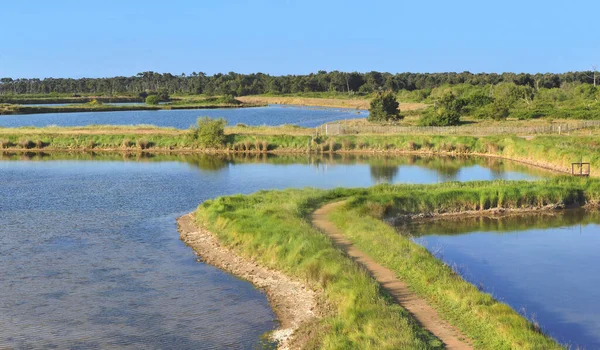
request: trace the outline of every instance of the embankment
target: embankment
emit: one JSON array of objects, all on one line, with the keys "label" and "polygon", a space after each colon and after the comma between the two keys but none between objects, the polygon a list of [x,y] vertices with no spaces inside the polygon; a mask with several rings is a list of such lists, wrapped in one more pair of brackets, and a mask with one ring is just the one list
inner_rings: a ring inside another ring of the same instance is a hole
[{"label": "embankment", "polygon": [[322,291],[326,311],[322,317],[303,329],[304,343],[320,348],[439,348],[444,345],[417,323],[413,317],[386,294],[372,277],[333,245],[330,240],[310,224],[310,214],[325,203],[343,199],[348,203],[330,214],[330,219],[347,239],[376,262],[392,271],[407,284],[409,288],[435,308],[442,318],[457,328],[470,340],[475,348],[490,349],[556,349],[562,347],[542,333],[539,328],[509,307],[465,281],[449,267],[383,221],[390,216],[423,213],[436,214],[495,209],[526,210],[548,210],[552,207],[594,205],[600,201],[600,181],[569,177],[558,177],[548,180],[534,182],[520,181],[502,181],[440,184],[436,185],[381,185],[366,189],[359,189],[262,191],[248,196],[239,195],[214,199],[203,203],[194,214],[196,222],[206,226],[222,244],[244,257],[304,281],[313,289]]},{"label": "embankment", "polygon": [[280,322],[280,326],[272,335],[272,339],[278,343],[280,349],[290,349],[292,335],[300,328],[317,318],[320,313],[316,292],[300,281],[294,280],[281,272],[268,269],[250,259],[244,259],[230,249],[223,247],[212,233],[202,227],[197,226],[192,215],[188,214],[177,220],[181,239],[194,250],[203,261],[251,282],[257,287],[265,291],[270,303]]},{"label": "embankment", "polygon": [[190,152],[255,154],[270,153],[358,154],[390,154],[441,155],[475,155],[508,159],[565,173],[571,173],[571,163],[582,161],[591,163],[591,176],[600,176],[600,137],[588,136],[538,136],[532,139],[526,139],[515,136],[434,136],[412,135],[352,135],[348,136],[316,137],[304,134],[300,131],[288,130],[284,128],[262,128],[244,127],[243,133],[238,130],[230,131],[226,130],[226,136],[222,146],[218,148],[207,148],[202,146],[190,132],[182,130],[155,128],[138,130],[134,128],[121,128],[115,127],[113,131],[107,126],[98,131],[91,127],[64,132],[62,128],[20,128],[14,129],[0,128],[0,150],[9,151],[49,152],[56,151],[116,151],[120,152],[149,151],[154,153],[167,152]]}]

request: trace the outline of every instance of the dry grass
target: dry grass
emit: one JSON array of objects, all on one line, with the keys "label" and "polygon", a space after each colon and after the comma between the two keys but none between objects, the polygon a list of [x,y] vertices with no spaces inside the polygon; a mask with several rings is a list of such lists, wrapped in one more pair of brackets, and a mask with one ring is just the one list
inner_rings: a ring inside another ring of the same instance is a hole
[{"label": "dry grass", "polygon": [[[348,108],[365,110],[369,109],[370,99],[359,99],[315,98],[305,97],[283,96],[244,96],[242,97],[237,97],[237,99],[245,103],[276,104],[301,105],[304,106],[316,106],[342,108]],[[423,109],[428,105],[420,103],[401,103],[400,109],[403,111]]]}]

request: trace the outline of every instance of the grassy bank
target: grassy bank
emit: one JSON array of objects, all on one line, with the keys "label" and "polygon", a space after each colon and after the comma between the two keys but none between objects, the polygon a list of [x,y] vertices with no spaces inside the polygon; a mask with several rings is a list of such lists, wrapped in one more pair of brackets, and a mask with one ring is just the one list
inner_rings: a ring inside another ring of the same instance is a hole
[{"label": "grassy bank", "polygon": [[353,197],[345,207],[332,214],[331,219],[357,247],[381,264],[391,269],[416,292],[427,299],[443,316],[473,340],[478,348],[493,349],[548,349],[558,347],[538,330],[538,326],[527,321],[508,306],[498,302],[465,281],[448,266],[440,262],[424,248],[410,241],[408,237],[401,235],[393,228],[381,221],[382,217],[399,213],[447,212],[495,208],[524,209],[558,203],[568,205],[597,204],[600,192],[597,181],[586,181],[567,179],[558,179],[539,183],[519,182],[482,182],[461,184],[455,183],[431,186],[380,186]]},{"label": "grassy bank", "polygon": [[308,130],[292,126],[272,127],[257,127],[239,126],[225,129],[226,139],[220,148],[205,149],[194,138],[192,131],[167,128],[135,127],[91,126],[80,128],[62,128],[58,127],[38,128],[0,128],[0,149],[11,150],[41,150],[45,151],[90,150],[111,150],[126,151],[130,150],[173,151],[236,153],[291,153],[295,152],[323,154],[340,153],[364,153],[387,154],[412,153],[425,154],[482,155],[510,158],[531,164],[569,172],[571,163],[580,161],[591,162],[591,176],[598,176],[600,165],[600,138],[596,136],[538,136],[530,140],[514,136],[430,136],[408,135],[355,135],[328,137],[321,136],[317,137],[310,136]]},{"label": "grassy bank", "polygon": [[217,101],[213,102],[184,102],[172,104],[147,105],[142,103],[133,105],[113,105],[100,103],[96,104],[85,103],[62,106],[34,106],[10,104],[0,104],[0,115],[14,115],[31,114],[54,113],[92,112],[123,111],[146,110],[164,110],[187,109],[205,109],[228,108],[238,108],[263,106],[265,104],[253,103],[223,103]]},{"label": "grassy bank", "polygon": [[304,281],[315,289],[322,291],[325,314],[318,320],[302,329],[296,337],[296,343],[301,343],[307,348],[373,348],[405,348],[416,349],[441,348],[442,344],[413,322],[405,311],[380,292],[378,285],[363,271],[332,246],[322,234],[311,227],[304,217],[314,209],[315,205],[329,197],[333,198],[339,194],[315,190],[295,191],[288,190],[281,192],[262,192],[249,196],[222,197],[202,204],[196,213],[197,223],[205,226],[218,237],[221,243],[233,249],[240,255]]},{"label": "grassy bank", "polygon": [[87,95],[76,97],[71,94],[25,94],[21,95],[0,95],[0,104],[53,104],[76,103],[88,103],[94,100],[104,103],[126,103],[135,102],[144,103],[144,101],[141,97],[135,96],[105,96]]},{"label": "grassy bank", "polygon": [[331,312],[300,334],[314,346],[327,348],[431,348],[439,345],[412,323],[409,316],[381,292],[373,280],[331,245],[330,241],[310,226],[308,217],[312,211],[328,201],[347,198],[348,203],[344,210],[333,213],[332,219],[354,243],[379,263],[393,270],[417,293],[428,300],[447,319],[472,339],[478,349],[545,349],[560,348],[555,342],[540,332],[537,327],[506,305],[497,301],[465,281],[450,268],[433,257],[428,251],[400,235],[381,220],[385,215],[441,211],[458,211],[499,207],[517,209],[556,203],[579,205],[598,202],[600,198],[600,183],[595,180],[559,178],[540,182],[481,182],[415,186],[407,185],[387,185],[364,189],[262,191],[248,196],[224,197],[202,203],[196,213],[197,223],[205,226],[218,236],[221,242],[246,257],[305,281],[322,292]]}]

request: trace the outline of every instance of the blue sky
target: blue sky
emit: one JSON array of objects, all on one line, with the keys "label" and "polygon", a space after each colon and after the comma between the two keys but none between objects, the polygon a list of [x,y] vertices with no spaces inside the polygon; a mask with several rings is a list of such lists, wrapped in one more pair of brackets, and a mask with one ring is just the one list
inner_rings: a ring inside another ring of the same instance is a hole
[{"label": "blue sky", "polygon": [[68,0],[3,0],[0,6],[2,29],[0,36],[0,77],[97,77],[121,75],[129,76],[148,70],[177,74],[203,71],[209,74],[233,71],[243,73],[260,72],[278,75],[311,73],[320,70],[410,72],[470,71],[475,72],[560,72],[590,69],[591,64],[600,64],[600,36],[595,24],[600,2],[591,0],[551,1],[528,0],[480,1],[399,1],[255,0],[251,1],[121,0],[82,1]]}]

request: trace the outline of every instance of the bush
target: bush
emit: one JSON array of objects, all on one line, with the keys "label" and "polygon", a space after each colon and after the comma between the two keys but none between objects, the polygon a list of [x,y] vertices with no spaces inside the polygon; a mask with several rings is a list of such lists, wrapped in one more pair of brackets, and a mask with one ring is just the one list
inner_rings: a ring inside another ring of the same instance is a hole
[{"label": "bush", "polygon": [[195,131],[195,138],[200,146],[207,148],[218,148],[222,146],[225,142],[226,138],[224,133],[224,129],[227,124],[226,120],[222,118],[216,119],[212,119],[208,117],[202,117],[197,120],[197,128]]},{"label": "bush", "polygon": [[160,101],[160,97],[157,95],[148,95],[150,96],[146,97],[145,103],[149,105],[158,105]]},{"label": "bush", "polygon": [[460,114],[464,106],[464,101],[456,98],[452,92],[447,92],[442,96],[433,110],[430,110],[425,113],[419,122],[420,125],[425,126],[452,126],[460,124]]},{"label": "bush", "polygon": [[399,104],[396,99],[395,95],[391,92],[386,92],[384,93],[379,93],[376,97],[372,99],[370,103],[369,114],[368,121],[376,121],[380,122],[385,121],[391,121],[400,120],[404,117],[400,115],[399,109]]},{"label": "bush", "polygon": [[148,149],[151,145],[151,144],[148,140],[144,139],[138,139],[136,142],[137,147],[143,150]]},{"label": "bush", "polygon": [[19,144],[20,148],[27,149],[33,148],[35,146],[34,142],[28,139],[24,139],[20,140],[18,144]]}]

